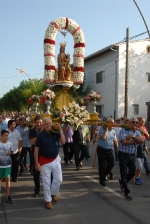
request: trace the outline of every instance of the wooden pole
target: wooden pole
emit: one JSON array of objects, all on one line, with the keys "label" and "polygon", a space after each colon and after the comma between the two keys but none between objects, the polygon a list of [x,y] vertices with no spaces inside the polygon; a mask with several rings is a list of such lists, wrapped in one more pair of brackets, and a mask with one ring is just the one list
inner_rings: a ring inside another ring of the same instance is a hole
[{"label": "wooden pole", "polygon": [[128,117],[128,85],[129,69],[129,28],[127,28],[126,33],[126,64],[125,79],[125,100],[124,115],[126,117]]}]

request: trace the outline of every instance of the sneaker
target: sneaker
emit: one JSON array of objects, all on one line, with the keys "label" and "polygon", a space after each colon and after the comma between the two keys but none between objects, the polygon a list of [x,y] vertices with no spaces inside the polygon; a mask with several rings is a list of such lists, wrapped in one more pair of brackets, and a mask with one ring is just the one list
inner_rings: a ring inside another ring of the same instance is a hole
[{"label": "sneaker", "polygon": [[128,195],[125,195],[126,200],[131,201],[132,199],[132,198],[131,194],[126,194]]},{"label": "sneaker", "polygon": [[10,196],[9,196],[7,197],[6,198],[6,202],[9,204],[13,203],[13,202]]},{"label": "sneaker", "polygon": [[121,191],[124,191],[123,186],[121,182],[121,178],[120,177],[118,181],[119,181]]},{"label": "sneaker", "polygon": [[136,177],[135,180],[135,184],[137,185],[141,185],[142,183],[140,179],[141,178]]},{"label": "sneaker", "polygon": [[105,181],[109,181],[108,177],[109,176],[105,175]]},{"label": "sneaker", "polygon": [[38,198],[39,196],[39,192],[38,194],[37,192],[33,194],[33,196],[34,198]]},{"label": "sneaker", "polygon": [[112,172],[110,172],[109,175],[109,179],[112,180],[113,180],[114,176]]}]

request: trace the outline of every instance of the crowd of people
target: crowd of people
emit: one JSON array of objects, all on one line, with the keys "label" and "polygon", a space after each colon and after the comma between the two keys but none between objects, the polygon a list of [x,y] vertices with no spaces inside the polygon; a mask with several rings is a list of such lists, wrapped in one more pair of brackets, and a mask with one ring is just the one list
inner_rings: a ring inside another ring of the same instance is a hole
[{"label": "crowd of people", "polygon": [[[73,163],[74,158],[76,170],[79,171],[83,165],[82,160],[90,158],[89,151],[90,143],[92,142],[97,145],[96,149],[98,160],[99,180],[101,186],[106,187],[106,181],[113,179],[113,174],[112,170],[114,166],[114,160],[119,161],[120,175],[119,181],[120,187],[124,194],[127,200],[133,200],[128,187],[128,182],[135,177],[135,184],[141,185],[142,183],[140,176],[143,164],[147,175],[150,175],[150,170],[147,161],[147,156],[150,157],[148,149],[145,142],[146,138],[149,138],[148,130],[145,126],[145,120],[143,117],[137,118],[130,118],[118,119],[114,122],[118,124],[124,123],[128,126],[121,127],[113,127],[114,121],[112,117],[108,118],[103,118],[104,123],[100,126],[94,125],[85,125],[79,126],[77,130],[73,130],[73,127],[69,124],[59,125],[56,132],[53,128],[52,120],[48,118],[43,119],[39,115],[35,117],[35,123],[33,128],[29,128],[27,124],[28,119],[24,114],[17,115],[11,114],[9,119],[5,113],[0,114],[0,129],[1,133],[0,146],[0,184],[5,177],[6,185],[6,202],[10,204],[13,202],[10,194],[10,180],[14,182],[18,182],[18,175],[22,176],[27,168],[33,177],[35,187],[33,197],[38,197],[40,193],[40,174],[42,178],[44,192],[45,206],[48,210],[53,207],[51,201],[55,202],[59,201],[57,196],[62,179],[61,160],[59,153],[60,143],[63,147],[64,157],[64,165],[68,166],[69,163]],[[113,124],[107,127],[106,123]]]}]

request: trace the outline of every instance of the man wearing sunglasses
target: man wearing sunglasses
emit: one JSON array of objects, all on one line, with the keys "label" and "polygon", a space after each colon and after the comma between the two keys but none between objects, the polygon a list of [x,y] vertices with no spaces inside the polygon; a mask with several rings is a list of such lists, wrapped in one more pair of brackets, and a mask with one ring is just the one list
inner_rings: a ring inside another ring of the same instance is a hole
[{"label": "man wearing sunglasses", "polygon": [[121,132],[120,130],[119,141],[119,157],[120,173],[121,177],[119,180],[121,190],[123,191],[127,200],[132,200],[132,195],[131,197],[130,191],[127,186],[127,184],[135,175],[135,169],[136,171],[135,162],[135,154],[137,149],[137,145],[144,142],[144,140],[141,135],[141,133],[137,130],[138,122],[137,118],[131,118],[129,122],[129,124],[131,128],[129,129],[122,128]]}]

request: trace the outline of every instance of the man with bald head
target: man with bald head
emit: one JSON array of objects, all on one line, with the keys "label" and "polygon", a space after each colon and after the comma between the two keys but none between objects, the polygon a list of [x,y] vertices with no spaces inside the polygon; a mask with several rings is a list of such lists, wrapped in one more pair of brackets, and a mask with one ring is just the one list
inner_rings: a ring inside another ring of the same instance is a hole
[{"label": "man with bald head", "polygon": [[[117,149],[118,147],[118,142],[117,140],[115,131],[111,128],[106,127],[104,126],[105,127],[100,127],[98,145],[97,151],[99,167],[99,171],[100,185],[106,187],[105,180],[109,180],[107,178],[107,176],[111,171],[114,166],[114,162],[113,147],[114,143]],[[105,122],[110,123],[114,123],[114,119],[110,118]]]},{"label": "man with bald head", "polygon": [[[51,119],[47,118],[43,119],[43,131],[38,134],[37,137],[35,144],[35,149],[34,153],[35,161],[35,166],[36,170],[41,171],[42,178],[44,191],[45,205],[46,209],[51,209],[52,207],[51,201],[57,202],[57,195],[59,191],[60,184],[62,180],[62,174],[61,165],[60,163],[61,159],[59,155],[59,141],[61,144],[65,144],[65,137],[62,130],[61,131],[61,126],[58,133],[54,133],[50,130],[52,130],[52,123]],[[53,180],[51,184],[51,181],[51,173],[53,176]],[[39,154],[39,158],[38,160],[38,156]]]},{"label": "man with bald head", "polygon": [[129,124],[131,128],[129,129],[122,128],[119,135],[119,157],[120,173],[121,177],[119,180],[121,190],[123,191],[127,200],[132,200],[132,197],[128,188],[127,184],[135,175],[135,168],[136,170],[135,163],[135,152],[136,154],[138,144],[142,144],[144,141],[140,133],[137,129],[138,125],[138,121],[137,118],[131,118],[129,122]]}]

